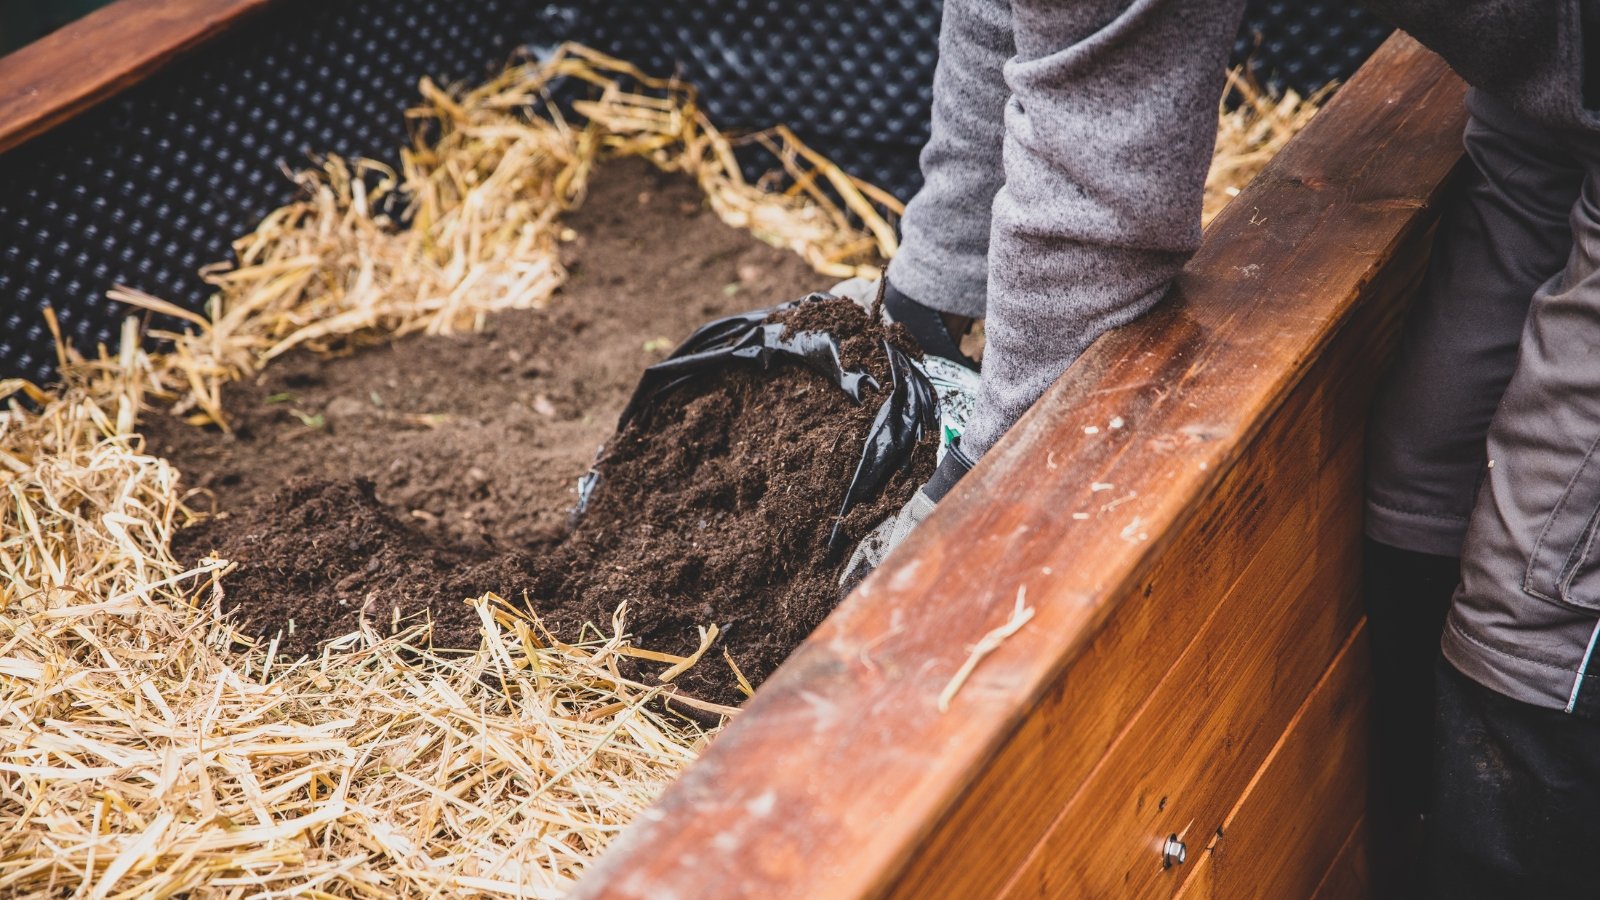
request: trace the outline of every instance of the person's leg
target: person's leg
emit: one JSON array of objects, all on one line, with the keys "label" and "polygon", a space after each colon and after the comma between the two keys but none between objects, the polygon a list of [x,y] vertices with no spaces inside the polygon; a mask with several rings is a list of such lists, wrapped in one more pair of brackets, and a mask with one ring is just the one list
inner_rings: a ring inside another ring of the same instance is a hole
[{"label": "person's leg", "polygon": [[1588,153],[1581,194],[1569,213],[1573,240],[1564,269],[1535,293],[1521,341],[1516,369],[1489,427],[1484,475],[1463,545],[1462,581],[1447,619],[1442,650],[1459,671],[1481,684],[1524,703],[1582,713],[1600,700],[1586,689],[1588,651],[1600,613],[1600,403],[1600,143]]},{"label": "person's leg", "polygon": [[1427,856],[1430,887],[1438,896],[1593,896],[1600,893],[1588,850],[1600,836],[1600,726],[1600,666],[1591,666],[1596,637],[1600,635],[1600,380],[1600,141],[1571,138],[1562,140],[1586,170],[1580,195],[1570,212],[1572,243],[1564,268],[1535,293],[1521,341],[1515,371],[1489,427],[1484,480],[1463,542],[1462,579],[1446,622],[1441,649],[1448,664],[1480,688],[1453,697],[1448,677],[1441,687],[1435,799]]},{"label": "person's leg", "polygon": [[1009,93],[1002,74],[1003,65],[1015,54],[1009,0],[946,0],[942,16],[939,59],[935,74],[930,141],[920,154],[924,185],[908,204],[901,222],[901,247],[887,270],[888,281],[898,293],[931,309],[968,318],[982,318],[985,308],[992,202],[1002,182],[1001,161],[1004,107]]},{"label": "person's leg", "polygon": [[1369,427],[1365,596],[1375,675],[1370,821],[1373,837],[1374,882],[1379,896],[1412,897],[1431,780],[1434,666],[1446,611],[1459,580],[1460,544],[1486,462],[1485,443],[1489,423],[1515,367],[1520,339],[1533,293],[1564,265],[1572,239],[1567,216],[1580,189],[1583,170],[1559,139],[1504,112],[1493,100],[1472,94],[1464,144],[1470,166],[1444,210],[1426,278],[1408,317],[1396,366],[1380,394]]},{"label": "person's leg", "polygon": [[1572,240],[1568,217],[1582,184],[1583,168],[1555,133],[1528,122],[1488,96],[1475,91],[1468,98],[1470,117],[1463,139],[1469,167],[1443,210],[1425,281],[1408,314],[1396,364],[1379,395],[1369,426],[1365,533],[1376,542],[1406,551],[1457,557],[1486,463],[1485,441],[1491,419],[1511,378],[1533,293],[1565,265]]},{"label": "person's leg", "polygon": [[1014,0],[1011,8],[1017,55],[1004,69],[1012,95],[1005,109],[1004,184],[994,198],[982,390],[961,446],[973,459],[986,452],[1085,348],[1104,331],[1135,319],[1156,303],[1199,242],[1201,195],[1211,156],[1227,58],[1242,13],[1242,0],[1083,0],[1071,3]]},{"label": "person's leg", "polygon": [[1368,540],[1365,545],[1363,584],[1372,654],[1374,681],[1370,743],[1368,824],[1370,837],[1373,893],[1376,898],[1415,898],[1416,882],[1430,790],[1433,745],[1433,675],[1443,622],[1460,575],[1459,557],[1410,552]]},{"label": "person's leg", "polygon": [[1438,664],[1437,774],[1427,852],[1428,892],[1406,894],[1450,900],[1498,900],[1521,897],[1546,900],[1578,900],[1600,896],[1600,879],[1593,866],[1600,838],[1600,721],[1521,703],[1481,686],[1441,660]]}]

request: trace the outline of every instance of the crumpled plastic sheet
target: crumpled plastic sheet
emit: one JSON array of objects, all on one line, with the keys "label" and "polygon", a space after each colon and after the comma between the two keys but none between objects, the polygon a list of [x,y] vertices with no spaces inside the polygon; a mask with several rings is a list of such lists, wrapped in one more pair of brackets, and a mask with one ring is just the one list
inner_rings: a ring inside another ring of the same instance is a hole
[{"label": "crumpled plastic sheet", "polygon": [[[981,381],[979,372],[957,361],[930,354],[923,357],[920,363],[932,384],[938,400],[940,423],[940,439],[936,453],[936,465],[942,463],[945,455],[965,430],[975,407]],[[892,321],[877,302],[881,287],[881,279],[858,276],[838,282],[827,293],[851,300],[870,315],[879,315],[886,321]]]},{"label": "crumpled plastic sheet", "polygon": [[[700,327],[666,359],[646,369],[618,423],[619,434],[631,424],[648,427],[649,416],[666,395],[691,381],[731,366],[747,366],[769,373],[778,362],[796,362],[813,369],[861,405],[883,388],[868,372],[847,369],[841,360],[839,339],[833,334],[819,331],[798,331],[785,335],[786,325],[769,321],[772,314],[803,303],[832,298],[831,294],[815,293],[768,310],[760,310],[717,319]],[[829,550],[838,551],[843,546],[842,520],[856,506],[877,496],[895,471],[909,467],[916,444],[940,426],[939,402],[928,374],[919,361],[884,342],[891,380],[866,437],[849,486],[829,538]],[[580,479],[577,515],[581,515],[601,475],[596,467]]]}]

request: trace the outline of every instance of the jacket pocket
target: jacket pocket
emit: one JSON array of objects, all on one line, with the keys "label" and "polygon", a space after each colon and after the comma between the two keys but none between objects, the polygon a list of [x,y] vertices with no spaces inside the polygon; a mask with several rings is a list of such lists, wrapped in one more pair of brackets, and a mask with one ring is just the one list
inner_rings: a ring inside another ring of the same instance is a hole
[{"label": "jacket pocket", "polygon": [[1550,514],[1534,546],[1525,578],[1524,591],[1544,599],[1591,611],[1600,611],[1600,462],[1595,457],[1600,444],[1598,439],[1590,448]]}]

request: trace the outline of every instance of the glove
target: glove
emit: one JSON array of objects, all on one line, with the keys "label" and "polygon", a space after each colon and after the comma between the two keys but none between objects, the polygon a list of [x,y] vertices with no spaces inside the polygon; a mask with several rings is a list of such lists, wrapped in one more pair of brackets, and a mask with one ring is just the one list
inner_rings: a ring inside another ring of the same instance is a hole
[{"label": "glove", "polygon": [[839,578],[842,593],[847,593],[863,580],[932,512],[935,506],[973,466],[973,462],[961,451],[958,444],[951,444],[932,476],[897,513],[881,523],[859,543]]}]

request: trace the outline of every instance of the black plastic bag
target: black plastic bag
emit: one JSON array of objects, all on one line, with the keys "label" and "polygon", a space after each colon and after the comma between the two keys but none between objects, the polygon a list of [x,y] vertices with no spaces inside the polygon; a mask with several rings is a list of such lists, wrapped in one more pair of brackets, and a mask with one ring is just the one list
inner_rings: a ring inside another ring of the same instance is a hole
[{"label": "black plastic bag", "polygon": [[[808,302],[833,298],[820,292],[769,310],[760,310],[718,319],[701,326],[665,360],[647,368],[618,422],[618,434],[634,422],[647,428],[649,415],[666,394],[698,377],[732,366],[748,366],[769,372],[777,361],[799,362],[818,372],[859,404],[883,387],[868,373],[844,368],[838,338],[824,331],[798,331],[785,335],[788,325],[769,321],[771,314]],[[829,550],[840,550],[844,537],[840,529],[845,516],[852,508],[877,496],[894,472],[910,465],[914,448],[925,435],[937,431],[939,416],[935,390],[920,363],[886,342],[882,343],[892,380],[866,437],[850,484],[829,538]],[[600,474],[593,469],[580,482],[577,514],[581,515]]]}]

